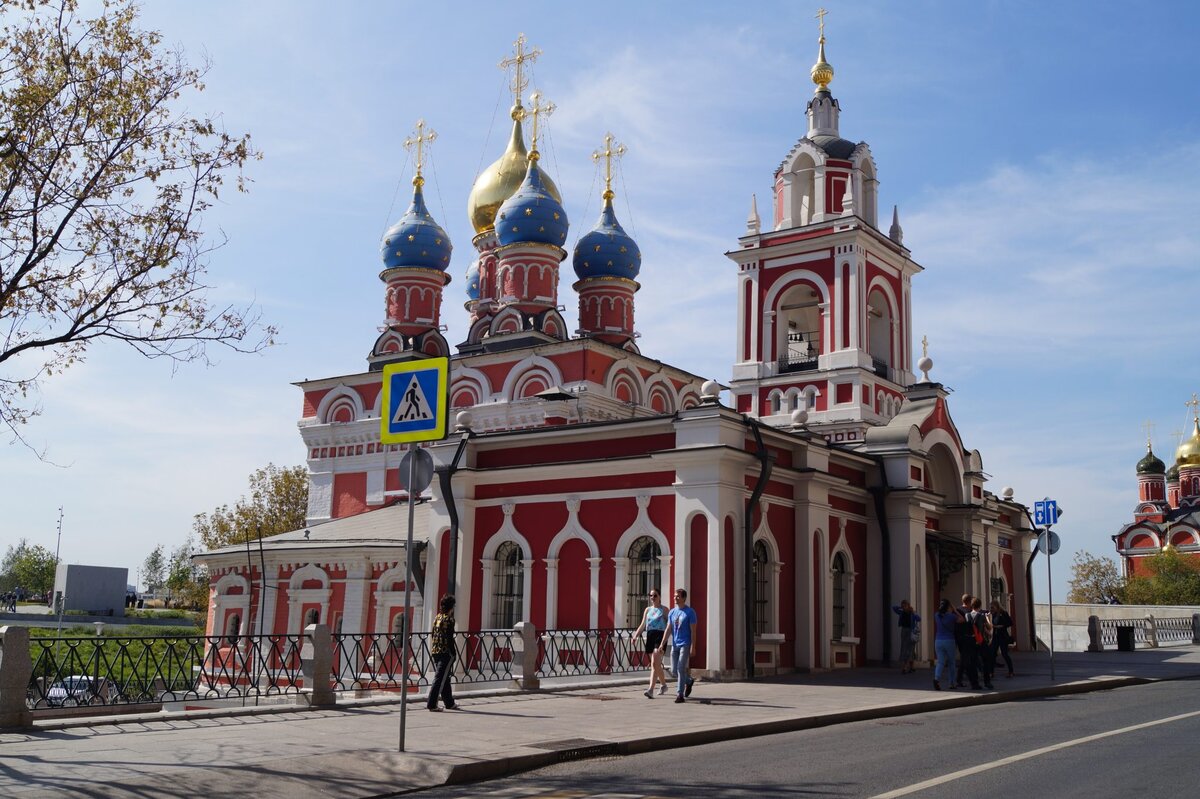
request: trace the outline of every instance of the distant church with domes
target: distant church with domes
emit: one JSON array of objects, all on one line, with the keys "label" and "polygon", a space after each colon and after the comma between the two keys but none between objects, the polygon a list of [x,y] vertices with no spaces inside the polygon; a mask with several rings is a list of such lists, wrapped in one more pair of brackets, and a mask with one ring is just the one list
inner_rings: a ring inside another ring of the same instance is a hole
[{"label": "distant church with domes", "polygon": [[1147,576],[1146,558],[1160,553],[1164,548],[1171,547],[1183,554],[1200,559],[1200,402],[1194,394],[1189,404],[1193,413],[1193,433],[1176,450],[1174,462],[1169,469],[1153,452],[1148,439],[1145,456],[1135,465],[1138,487],[1138,503],[1134,511],[1134,519],[1112,537],[1121,560],[1122,572],[1126,577]]},{"label": "distant church with domes", "polygon": [[[228,639],[325,623],[335,632],[385,635],[429,628],[441,593],[456,593],[458,630],[508,629],[525,620],[541,631],[635,627],[651,590],[687,589],[700,621],[695,670],[723,676],[854,666],[893,659],[900,649],[893,604],[907,597],[922,615],[965,592],[999,602],[1013,614],[1019,646],[1031,645],[1030,526],[1026,507],[989,488],[981,454],[965,445],[927,354],[913,364],[912,281],[922,270],[906,247],[896,211],[887,230],[879,228],[877,167],[868,145],[843,139],[822,22],[814,93],[804,112],[784,102],[765,112],[807,117],[807,125],[773,173],[769,220],[763,221],[754,205],[741,237],[730,239],[729,301],[737,305],[737,327],[728,331],[732,376],[727,386],[651,356],[652,342],[639,341],[634,314],[642,254],[619,222],[612,189],[612,160],[624,151],[609,134],[596,154],[605,176],[600,217],[575,243],[558,188],[539,164],[538,141],[550,106],[535,94],[523,103],[527,64],[539,54],[519,38],[515,46],[511,137],[500,159],[479,173],[467,207],[475,230],[466,278],[467,339],[452,348],[441,332],[443,290],[451,282],[452,242],[429,213],[423,195],[422,152],[434,136],[420,122],[410,142],[417,153],[412,204],[381,243],[385,320],[362,369],[302,382],[299,427],[311,476],[307,528],[263,539],[261,555],[247,558],[244,544],[201,554],[212,580],[208,632]],[[391,362],[449,356],[449,406],[458,426],[448,439],[426,446],[440,469],[417,509],[413,583],[405,582],[406,511],[398,468],[406,447],[380,443],[381,369]],[[562,262],[570,256],[575,279],[568,290],[560,286]],[[919,657],[933,657],[932,634],[921,637]],[[577,314],[563,311],[568,292],[577,298]]]}]

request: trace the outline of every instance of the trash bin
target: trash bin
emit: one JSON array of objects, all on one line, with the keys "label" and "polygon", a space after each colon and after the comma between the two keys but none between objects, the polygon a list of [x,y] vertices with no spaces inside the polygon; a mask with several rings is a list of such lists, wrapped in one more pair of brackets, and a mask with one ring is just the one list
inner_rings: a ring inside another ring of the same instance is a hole
[{"label": "trash bin", "polygon": [[1116,629],[1117,637],[1117,650],[1122,651],[1131,652],[1135,650],[1135,629],[1130,626],[1121,626]]}]

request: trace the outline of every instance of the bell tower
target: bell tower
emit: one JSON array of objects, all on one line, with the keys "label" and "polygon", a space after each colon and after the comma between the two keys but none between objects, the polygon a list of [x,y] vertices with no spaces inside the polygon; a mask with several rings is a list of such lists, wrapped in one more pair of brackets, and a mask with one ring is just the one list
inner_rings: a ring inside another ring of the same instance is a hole
[{"label": "bell tower", "polygon": [[793,411],[807,410],[809,427],[838,443],[862,441],[867,427],[885,423],[900,410],[905,388],[914,382],[911,319],[911,277],[922,270],[904,246],[897,210],[886,234],[879,229],[876,167],[868,145],[841,138],[840,105],[829,89],[835,73],[825,54],[824,14],[821,9],[818,58],[810,73],[816,90],[806,107],[807,132],[791,149],[774,174],[771,230],[763,231],[756,207],[752,208],[746,232],[727,255],[738,267],[738,339],[731,389],[736,409],[775,425],[790,425]]}]

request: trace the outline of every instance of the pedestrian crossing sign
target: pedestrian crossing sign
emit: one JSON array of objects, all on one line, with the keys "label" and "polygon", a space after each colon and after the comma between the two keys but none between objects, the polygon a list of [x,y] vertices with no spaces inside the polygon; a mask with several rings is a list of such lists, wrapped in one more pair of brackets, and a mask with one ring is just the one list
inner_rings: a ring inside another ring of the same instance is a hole
[{"label": "pedestrian crossing sign", "polygon": [[381,409],[381,442],[391,444],[431,441],[445,438],[447,430],[448,383],[449,359],[443,357],[389,364],[384,367]]}]

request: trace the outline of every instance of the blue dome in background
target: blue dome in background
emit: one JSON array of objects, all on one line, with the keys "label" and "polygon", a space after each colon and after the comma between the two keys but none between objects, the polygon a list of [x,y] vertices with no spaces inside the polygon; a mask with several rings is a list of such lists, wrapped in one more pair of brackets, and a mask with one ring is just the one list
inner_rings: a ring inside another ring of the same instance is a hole
[{"label": "blue dome in background", "polygon": [[386,268],[426,268],[444,271],[448,268],[452,249],[452,245],[445,231],[433,220],[426,207],[420,185],[415,188],[411,207],[384,235],[381,245],[381,257]]},{"label": "blue dome in background", "polygon": [[477,259],[472,261],[468,267],[466,274],[466,294],[469,301],[478,301],[480,298],[480,267],[479,260]]},{"label": "blue dome in background", "polygon": [[605,199],[603,209],[595,228],[580,238],[575,248],[573,259],[574,270],[580,279],[604,277],[619,277],[634,280],[640,272],[641,258],[640,251],[635,241],[625,232],[616,218],[611,199]]},{"label": "blue dome in background", "polygon": [[501,205],[496,215],[495,228],[498,240],[502,246],[519,243],[540,243],[564,247],[568,228],[568,220],[564,209],[548,190],[536,160],[531,158],[525,179],[515,193]]}]

